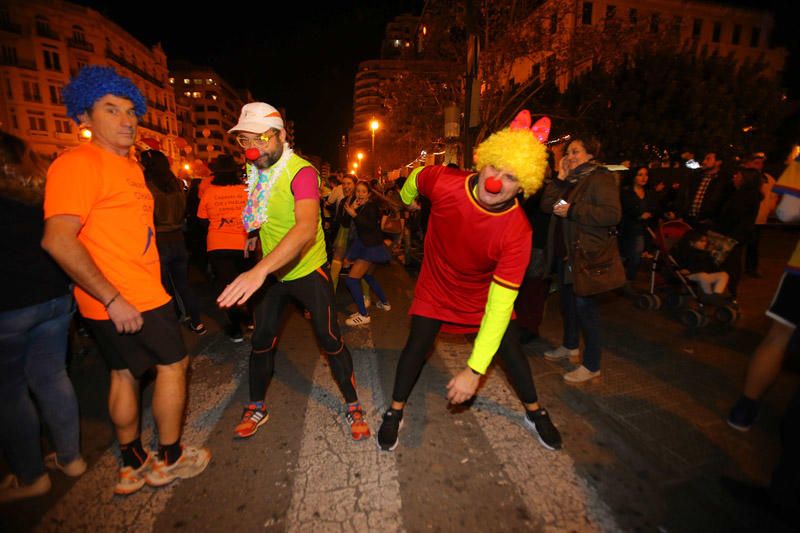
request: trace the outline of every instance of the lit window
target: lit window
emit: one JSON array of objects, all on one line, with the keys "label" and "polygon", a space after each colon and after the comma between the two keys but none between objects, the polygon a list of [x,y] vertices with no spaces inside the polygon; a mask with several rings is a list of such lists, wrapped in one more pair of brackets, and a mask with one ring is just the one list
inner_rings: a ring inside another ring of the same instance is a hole
[{"label": "lit window", "polygon": [[191,97],[191,93],[190,91],[186,91],[182,94],[187,97]]},{"label": "lit window", "polygon": [[168,80],[170,84],[174,84],[175,80],[175,78],[174,77],[170,77]]},{"label": "lit window", "polygon": [[183,83],[188,85],[189,84],[191,83],[191,80],[186,78],[184,80],[183,78]]},{"label": "lit window", "polygon": [[399,39],[395,39],[394,44],[395,47],[399,47],[401,45],[401,41]]},{"label": "lit window", "polygon": [[192,98],[201,98],[202,94],[203,93],[199,92],[195,91],[196,92],[192,92]]},{"label": "lit window", "polygon": [[212,78],[208,78],[206,81],[206,82],[208,85],[212,85],[214,84],[214,80]]}]

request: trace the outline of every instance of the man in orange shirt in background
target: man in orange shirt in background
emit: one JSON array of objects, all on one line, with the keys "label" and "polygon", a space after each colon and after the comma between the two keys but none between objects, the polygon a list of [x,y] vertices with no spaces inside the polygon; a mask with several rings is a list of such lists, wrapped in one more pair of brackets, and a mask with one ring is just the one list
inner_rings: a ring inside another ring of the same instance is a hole
[{"label": "man in orange shirt in background", "polygon": [[[159,257],[155,241],[152,198],[139,165],[130,155],[130,147],[134,144],[138,119],[146,112],[145,100],[134,84],[108,67],[83,67],[62,91],[69,116],[92,129],[92,141],[62,154],[49,168],[45,193],[45,229],[42,245],[76,283],[75,298],[111,371],[109,410],[121,451],[122,465],[114,493],[131,494],[145,485],[163,486],[176,479],[196,476],[204,470],[210,460],[208,449],[180,445],[182,418],[186,403],[186,376],[188,358],[170,300],[161,283]],[[140,438],[139,415],[139,378],[150,368],[155,368],[156,375],[152,409],[158,431],[159,445],[157,456],[144,449]]]}]

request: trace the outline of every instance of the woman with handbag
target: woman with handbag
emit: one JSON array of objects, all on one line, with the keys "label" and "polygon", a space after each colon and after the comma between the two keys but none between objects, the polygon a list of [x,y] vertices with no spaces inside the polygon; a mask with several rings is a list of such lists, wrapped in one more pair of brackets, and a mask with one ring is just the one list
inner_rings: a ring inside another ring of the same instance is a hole
[{"label": "woman with handbag", "polygon": [[573,137],[566,146],[564,155],[560,162],[557,179],[550,181],[544,190],[541,206],[543,212],[552,214],[548,235],[546,262],[557,273],[561,297],[561,309],[564,333],[562,345],[555,349],[546,351],[544,357],[550,361],[579,356],[579,329],[583,336],[585,344],[582,365],[564,376],[565,381],[572,384],[580,383],[599,377],[601,346],[597,306],[593,295],[621,287],[626,281],[616,239],[616,224],[620,223],[621,213],[619,190],[614,175],[594,161],[599,151],[599,144],[591,138]]},{"label": "woman with handbag", "polygon": [[352,217],[356,236],[346,258],[353,263],[345,282],[349,289],[357,306],[358,311],[352,314],[345,322],[348,326],[357,326],[369,324],[371,320],[365,305],[363,292],[360,283],[363,277],[379,299],[375,306],[388,312],[391,307],[380,285],[372,275],[376,263],[388,263],[391,259],[391,255],[383,241],[383,233],[380,227],[380,207],[376,201],[372,199],[371,189],[366,182],[360,181],[355,188],[355,201],[351,204],[346,204],[344,209]]}]

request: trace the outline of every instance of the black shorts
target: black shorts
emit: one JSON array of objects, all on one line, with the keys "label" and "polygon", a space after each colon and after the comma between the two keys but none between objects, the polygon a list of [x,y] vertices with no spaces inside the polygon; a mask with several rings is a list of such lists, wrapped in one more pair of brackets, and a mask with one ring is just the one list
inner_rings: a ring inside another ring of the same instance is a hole
[{"label": "black shorts", "polygon": [[771,318],[788,326],[795,327],[800,323],[800,294],[800,275],[784,273],[774,297],[772,303],[766,313]]},{"label": "black shorts", "polygon": [[156,365],[167,365],[175,363],[183,359],[187,353],[173,308],[173,303],[171,299],[166,305],[142,313],[143,323],[142,329],[134,334],[118,334],[112,320],[86,320],[99,347],[100,352],[110,369],[115,370],[129,369],[136,379]]}]

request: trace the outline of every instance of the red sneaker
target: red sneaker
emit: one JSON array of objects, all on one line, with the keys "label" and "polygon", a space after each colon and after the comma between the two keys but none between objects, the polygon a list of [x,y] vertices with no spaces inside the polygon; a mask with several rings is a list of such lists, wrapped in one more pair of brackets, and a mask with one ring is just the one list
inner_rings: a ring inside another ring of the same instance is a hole
[{"label": "red sneaker", "polygon": [[241,422],[236,426],[235,431],[236,437],[241,438],[247,438],[255,434],[259,428],[267,422],[269,418],[269,413],[265,408],[259,409],[257,404],[252,403],[245,406]]},{"label": "red sneaker", "polygon": [[347,421],[350,425],[352,438],[355,440],[359,440],[370,437],[371,433],[368,425],[364,417],[363,409],[361,407],[359,402],[354,404],[348,405],[346,414],[345,416]]}]

